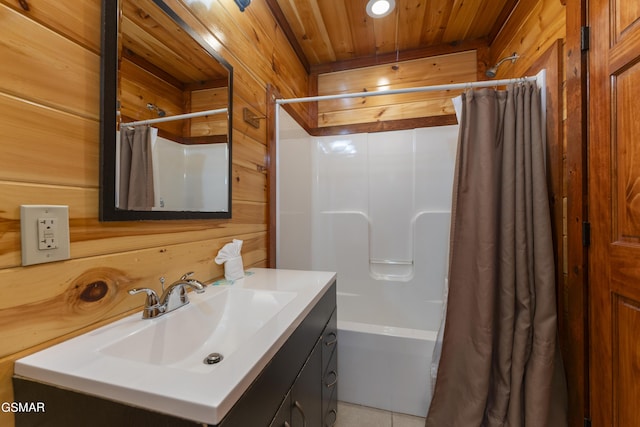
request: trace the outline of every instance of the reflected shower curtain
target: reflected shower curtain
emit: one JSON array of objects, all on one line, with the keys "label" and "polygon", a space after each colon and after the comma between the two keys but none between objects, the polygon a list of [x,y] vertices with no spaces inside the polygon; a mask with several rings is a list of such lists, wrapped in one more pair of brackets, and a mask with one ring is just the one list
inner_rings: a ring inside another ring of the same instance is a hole
[{"label": "reflected shower curtain", "polygon": [[513,427],[566,426],[566,390],[563,368],[557,343],[554,262],[543,147],[540,96],[536,84],[524,82],[509,86],[507,92],[488,89],[469,91],[463,95],[463,107],[453,194],[448,301],[442,349],[432,401],[426,422],[426,427],[449,427],[498,426]]},{"label": "reflected shower curtain", "polygon": [[121,130],[119,157],[119,185],[118,208],[132,210],[150,210],[154,205],[154,190],[152,157],[151,130],[150,126],[138,126]]}]

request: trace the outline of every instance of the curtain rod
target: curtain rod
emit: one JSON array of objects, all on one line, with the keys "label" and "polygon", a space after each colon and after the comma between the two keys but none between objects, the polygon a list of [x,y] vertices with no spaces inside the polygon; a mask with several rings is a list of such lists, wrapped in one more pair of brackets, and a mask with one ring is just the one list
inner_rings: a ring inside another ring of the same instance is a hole
[{"label": "curtain rod", "polygon": [[145,125],[176,120],[179,120],[193,118],[223,113],[227,113],[229,109],[225,108],[216,109],[184,114],[145,120],[126,123],[121,123],[120,127],[126,126],[128,127]]},{"label": "curtain rod", "polygon": [[539,78],[536,76],[527,77],[508,79],[450,84],[418,87],[412,88],[394,89],[370,92],[364,92],[330,95],[324,95],[308,97],[285,99],[276,99],[275,102],[278,105],[302,102],[309,102],[348,98],[398,94],[421,92],[426,92],[463,89],[483,87],[501,86],[526,81],[535,81]]}]

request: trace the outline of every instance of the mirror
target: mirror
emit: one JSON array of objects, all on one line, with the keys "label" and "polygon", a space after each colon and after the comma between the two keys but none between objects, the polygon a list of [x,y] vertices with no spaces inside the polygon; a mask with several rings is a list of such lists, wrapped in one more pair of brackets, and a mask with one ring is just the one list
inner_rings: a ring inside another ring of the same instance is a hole
[{"label": "mirror", "polygon": [[231,218],[231,199],[232,93],[233,71],[231,66],[201,37],[168,6],[161,0],[103,0],[101,75],[101,122],[100,221],[163,219]]}]

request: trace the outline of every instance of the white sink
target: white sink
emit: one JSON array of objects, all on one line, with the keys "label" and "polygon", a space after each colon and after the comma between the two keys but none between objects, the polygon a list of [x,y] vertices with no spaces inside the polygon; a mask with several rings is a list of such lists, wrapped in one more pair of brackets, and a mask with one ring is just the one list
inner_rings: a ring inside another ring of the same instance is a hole
[{"label": "white sink", "polygon": [[[208,286],[203,294],[189,293],[191,303],[155,319],[143,319],[140,312],[16,361],[14,371],[16,375],[48,384],[203,423],[218,424],[293,332],[332,283],[335,273],[268,269],[251,269],[251,275],[230,285]],[[221,353],[224,359],[216,364],[206,364],[203,359],[212,353]]]},{"label": "white sink", "polygon": [[192,293],[192,300],[189,304],[161,317],[138,322],[139,329],[116,341],[99,349],[100,353],[124,359],[157,365],[178,367],[192,371],[203,371],[202,367],[203,361],[207,355],[214,352],[222,354],[223,358],[228,357],[236,350],[240,344],[247,341],[296,296],[295,292],[284,292],[236,288],[213,289],[206,292],[222,291],[196,301]]}]

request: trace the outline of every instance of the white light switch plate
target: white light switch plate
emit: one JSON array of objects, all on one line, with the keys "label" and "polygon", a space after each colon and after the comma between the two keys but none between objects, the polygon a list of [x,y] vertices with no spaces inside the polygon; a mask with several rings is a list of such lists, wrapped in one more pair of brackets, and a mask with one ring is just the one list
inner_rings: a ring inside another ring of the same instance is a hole
[{"label": "white light switch plate", "polygon": [[21,226],[22,266],[51,262],[70,258],[69,221],[68,206],[58,205],[21,205]]}]

